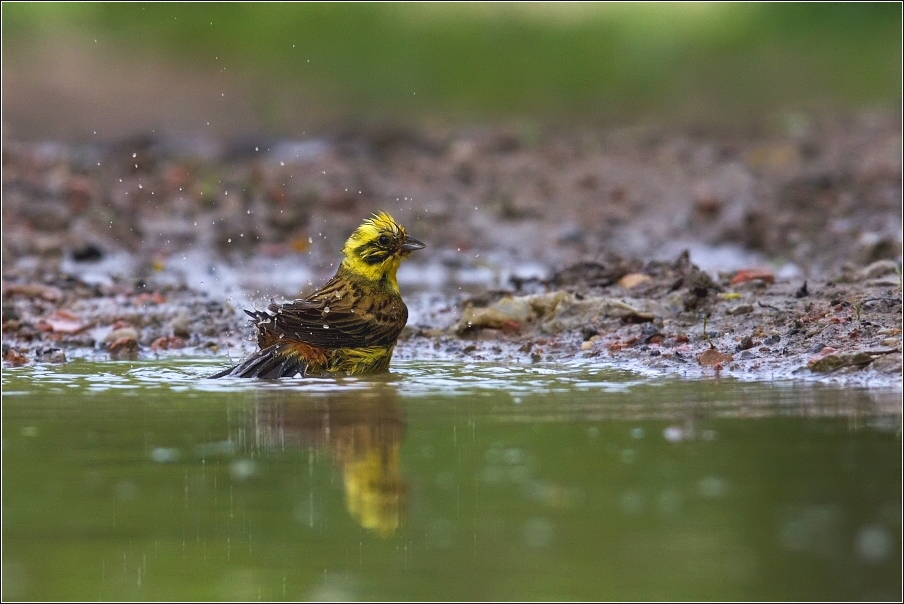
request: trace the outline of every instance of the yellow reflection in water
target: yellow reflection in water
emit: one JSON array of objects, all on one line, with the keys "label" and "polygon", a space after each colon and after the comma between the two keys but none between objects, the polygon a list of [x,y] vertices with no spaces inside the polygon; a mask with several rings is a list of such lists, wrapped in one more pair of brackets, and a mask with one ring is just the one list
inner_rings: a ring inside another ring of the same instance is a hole
[{"label": "yellow reflection in water", "polygon": [[400,451],[404,428],[403,415],[396,392],[387,386],[364,392],[342,393],[315,400],[299,394],[297,399],[281,397],[279,401],[257,402],[254,415],[254,433],[257,446],[263,448],[278,448],[308,446],[327,451],[342,473],[347,511],[358,524],[384,537],[392,536],[402,523],[406,500],[407,486],[400,472]]}]

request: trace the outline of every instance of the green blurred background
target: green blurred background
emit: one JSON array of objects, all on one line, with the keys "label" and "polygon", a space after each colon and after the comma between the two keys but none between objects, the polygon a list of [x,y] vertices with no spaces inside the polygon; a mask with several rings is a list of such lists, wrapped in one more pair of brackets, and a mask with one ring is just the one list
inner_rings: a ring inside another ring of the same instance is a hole
[{"label": "green blurred background", "polygon": [[396,122],[416,124],[505,120],[606,123],[650,118],[733,123],[788,109],[842,109],[867,105],[899,109],[901,100],[901,6],[897,3],[864,4],[323,4],[43,3],[2,5],[4,128],[6,138],[118,136],[152,128],[232,136],[252,132],[288,135],[357,124]]}]

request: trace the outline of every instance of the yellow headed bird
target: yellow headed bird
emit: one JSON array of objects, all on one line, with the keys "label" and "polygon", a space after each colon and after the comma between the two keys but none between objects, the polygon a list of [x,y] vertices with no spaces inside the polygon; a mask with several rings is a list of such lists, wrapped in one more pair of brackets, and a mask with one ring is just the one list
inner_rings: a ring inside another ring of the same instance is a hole
[{"label": "yellow headed bird", "polygon": [[334,277],[309,297],[282,304],[271,303],[265,311],[246,311],[256,326],[259,351],[239,364],[213,376],[272,378],[340,373],[355,374],[384,371],[388,368],[396,340],[407,321],[408,311],[401,297],[396,275],[400,263],[412,252],[426,246],[410,236],[389,214],[380,212],[367,219],[352,234],[343,247],[343,259]]}]

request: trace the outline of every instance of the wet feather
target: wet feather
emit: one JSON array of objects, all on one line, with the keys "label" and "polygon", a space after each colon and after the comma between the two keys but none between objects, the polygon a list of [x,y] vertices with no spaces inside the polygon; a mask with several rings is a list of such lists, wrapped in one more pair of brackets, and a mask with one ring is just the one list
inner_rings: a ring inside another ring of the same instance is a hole
[{"label": "wet feather", "polygon": [[422,243],[409,237],[406,231],[386,213],[379,213],[368,219],[352,233],[343,248],[343,259],[334,277],[309,297],[282,304],[271,302],[266,310],[246,310],[256,327],[259,351],[241,363],[214,376],[253,377],[270,378],[337,373],[356,374],[387,370],[396,340],[407,322],[408,310],[401,297],[396,277],[399,265],[411,252],[424,247]]}]

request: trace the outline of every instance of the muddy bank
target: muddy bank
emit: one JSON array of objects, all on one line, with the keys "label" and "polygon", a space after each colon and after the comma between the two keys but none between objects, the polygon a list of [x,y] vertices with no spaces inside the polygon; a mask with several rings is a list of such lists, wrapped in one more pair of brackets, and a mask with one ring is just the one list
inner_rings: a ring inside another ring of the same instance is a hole
[{"label": "muddy bank", "polygon": [[429,247],[399,274],[412,315],[398,350],[399,357],[447,356],[492,361],[542,362],[586,358],[668,373],[770,377],[806,376],[901,385],[901,128],[897,117],[864,112],[833,117],[797,115],[732,133],[676,131],[657,127],[582,131],[520,127],[373,131],[300,141],[131,140],[113,144],[82,145],[3,143],[3,366],[90,356],[119,358],[186,353],[242,356],[252,345],[239,308],[309,291],[332,274],[343,239],[370,211],[388,210]]},{"label": "muddy bank", "polygon": [[[495,290],[472,296],[434,294],[412,297],[412,319],[401,338],[396,358],[453,358],[478,361],[533,363],[587,359],[666,374],[694,376],[730,376],[759,379],[802,377],[881,385],[901,385],[901,271],[893,262],[881,261],[833,280],[775,281],[771,272],[729,273],[713,280],[682,255],[674,262],[581,263],[554,274],[552,278],[517,282],[509,291]],[[14,271],[5,276],[3,311],[3,366],[87,358],[123,360],[178,354],[206,354],[239,357],[253,349],[251,330],[233,302],[213,299],[206,293],[185,287],[127,280],[92,286],[68,274],[45,275],[38,281]]]},{"label": "muddy bank", "polygon": [[446,331],[414,326],[412,335],[434,340],[433,350],[453,352],[476,361],[502,359],[523,362],[559,361],[572,358],[592,359],[665,373],[692,376],[728,375],[747,378],[821,377],[876,384],[901,384],[901,276],[896,264],[882,260],[854,274],[844,274],[833,280],[776,281],[769,271],[737,271],[712,279],[692,264],[684,254],[675,262],[626,263],[637,266],[627,273],[625,264],[582,263],[555,274],[552,279],[519,284],[522,291],[490,293],[464,300],[458,320]]}]

